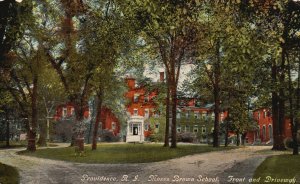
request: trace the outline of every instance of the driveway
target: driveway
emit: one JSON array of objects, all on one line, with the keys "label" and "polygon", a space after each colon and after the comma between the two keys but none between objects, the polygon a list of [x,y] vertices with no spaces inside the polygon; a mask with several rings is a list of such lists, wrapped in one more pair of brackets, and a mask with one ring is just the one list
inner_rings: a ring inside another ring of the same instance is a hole
[{"label": "driveway", "polygon": [[[88,183],[177,183],[249,183],[249,179],[252,178],[253,173],[258,165],[267,157],[271,155],[282,154],[282,152],[270,152],[271,146],[251,146],[237,149],[199,154],[154,163],[136,164],[87,164],[75,163],[30,157],[15,154],[22,149],[16,149],[0,150],[0,162],[17,167],[20,172],[22,184],[46,184],[50,183],[65,184]],[[229,182],[230,178],[232,182]]]}]

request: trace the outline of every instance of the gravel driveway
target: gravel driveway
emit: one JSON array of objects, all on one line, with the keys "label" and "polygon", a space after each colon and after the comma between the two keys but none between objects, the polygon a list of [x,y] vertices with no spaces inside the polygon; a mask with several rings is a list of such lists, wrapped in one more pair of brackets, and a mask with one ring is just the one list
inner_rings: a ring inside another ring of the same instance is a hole
[{"label": "gravel driveway", "polygon": [[[37,158],[15,154],[19,149],[0,150],[0,162],[17,167],[20,171],[21,179],[21,184],[46,184],[50,183],[65,184],[90,183],[222,183],[249,183],[248,181],[251,177],[257,166],[269,155],[282,154],[282,152],[276,152],[266,151],[272,148],[269,146],[251,146],[247,147],[231,150],[206,153],[183,157],[159,162],[143,164],[88,164],[74,163]],[[232,182],[229,182],[230,176],[232,176]]]}]

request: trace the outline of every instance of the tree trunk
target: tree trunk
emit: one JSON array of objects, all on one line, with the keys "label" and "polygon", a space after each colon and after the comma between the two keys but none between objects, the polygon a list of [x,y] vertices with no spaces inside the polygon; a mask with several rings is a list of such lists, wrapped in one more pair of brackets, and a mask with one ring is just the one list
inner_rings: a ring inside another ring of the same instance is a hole
[{"label": "tree trunk", "polygon": [[10,140],[9,142],[10,134],[10,129],[9,124],[10,126],[9,119],[8,109],[6,109],[6,114],[5,112],[6,116],[6,147],[10,147]]},{"label": "tree trunk", "polygon": [[38,113],[37,108],[37,94],[38,96],[37,89],[38,78],[37,74],[34,74],[33,81],[33,85],[31,97],[31,126],[29,132],[28,139],[28,143],[27,150],[30,151],[35,151],[36,149],[36,136],[37,124],[38,116],[37,118]]},{"label": "tree trunk", "polygon": [[40,124],[40,132],[39,141],[38,139],[37,143],[40,147],[44,147],[47,146],[47,124],[48,118],[46,122],[42,121]]},{"label": "tree trunk", "polygon": [[229,117],[230,113],[229,115],[229,108],[228,110],[226,124],[225,139],[225,147],[229,146],[228,145],[228,141],[229,127],[229,119],[228,121]]},{"label": "tree trunk", "polygon": [[219,121],[220,103],[220,85],[219,87],[221,71],[220,70],[220,50],[219,52],[220,46],[220,42],[218,39],[216,47],[216,60],[214,64],[214,87],[213,91],[214,95],[214,103],[215,105],[214,110],[215,118],[214,122],[213,141],[213,147],[219,147],[219,134],[220,128]]},{"label": "tree trunk", "polygon": [[[292,121],[292,128],[293,144],[293,155],[299,155],[299,147],[297,138],[298,130],[299,117],[297,117],[295,121],[294,117]],[[297,82],[296,99],[296,106],[295,111],[298,112],[300,107],[300,61],[298,64],[298,78]],[[291,83],[291,78],[289,78],[289,79]],[[289,64],[289,68],[290,70],[290,66]],[[289,70],[289,74],[290,76],[290,72]]]},{"label": "tree trunk", "polygon": [[242,141],[241,143],[244,147],[245,145],[245,141],[247,133],[247,132],[243,133],[242,132],[241,141]]},{"label": "tree trunk", "polygon": [[85,151],[84,150],[84,126],[85,126],[83,122],[84,120],[84,109],[83,104],[78,105],[80,106],[76,105],[75,106],[75,114],[76,118],[75,123],[75,129],[74,136],[75,140],[74,144],[75,148],[75,153],[76,151],[81,152]]},{"label": "tree trunk", "polygon": [[97,149],[97,145],[98,135],[99,124],[101,120],[102,100],[102,92],[100,91],[97,95],[98,101],[97,99],[97,104],[96,113],[97,113],[95,122],[93,134],[92,145],[92,150],[96,150]]},{"label": "tree trunk", "polygon": [[177,101],[177,86],[174,80],[171,84],[171,105],[172,103],[171,109],[172,107],[171,112],[172,122],[171,131],[172,135],[171,144],[171,148],[176,148],[177,146],[177,137],[176,132],[177,134],[176,127],[177,129],[176,124],[176,117]]},{"label": "tree trunk", "polygon": [[167,80],[167,90],[166,105],[166,118],[165,133],[164,147],[169,147],[169,130],[170,114],[170,89],[168,83],[168,78]]},{"label": "tree trunk", "polygon": [[237,132],[236,131],[237,139],[236,145],[239,146],[240,146],[240,134],[241,133]]},{"label": "tree trunk", "polygon": [[274,139],[273,146],[272,150],[283,150],[285,149],[284,144],[281,137],[278,135],[280,135],[279,110],[278,102],[279,102],[277,90],[276,88],[278,69],[275,59],[274,59],[272,63],[272,71],[271,75],[272,79],[272,83],[274,87],[272,90],[272,111],[273,129],[273,137]]}]

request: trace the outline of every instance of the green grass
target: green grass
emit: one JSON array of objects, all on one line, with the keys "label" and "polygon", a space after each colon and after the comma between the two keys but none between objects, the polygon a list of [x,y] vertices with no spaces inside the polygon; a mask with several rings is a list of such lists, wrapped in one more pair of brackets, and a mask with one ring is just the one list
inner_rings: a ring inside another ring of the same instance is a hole
[{"label": "green grass", "polygon": [[[296,183],[300,183],[300,156],[286,155],[279,155],[277,156],[273,156],[269,157],[264,161],[261,164],[256,170],[253,178],[259,178],[260,176],[260,183],[267,183],[266,180],[272,181],[270,179],[270,178],[285,179],[290,179],[294,178],[296,179]],[[293,183],[292,180],[276,180],[278,181],[268,182],[269,183]]]},{"label": "green grass", "polygon": [[3,164],[0,163],[0,183],[3,184],[18,184],[19,182],[19,174],[16,168]]},{"label": "green grass", "polygon": [[85,152],[83,156],[75,156],[75,152],[73,147],[64,148],[42,149],[32,152],[25,151],[19,152],[21,154],[43,158],[61,160],[74,162],[87,163],[143,163],[160,161],[194,154],[207,152],[221,150],[227,150],[235,147],[227,147],[229,148],[222,147],[218,148],[214,148],[210,146],[198,145],[180,145],[175,149],[166,148],[159,144],[99,144],[96,151],[92,151],[90,146],[85,146]]},{"label": "green grass", "polygon": [[26,147],[27,145],[27,141],[10,141],[10,146],[8,147],[6,147],[6,141],[0,141],[0,148],[11,148],[22,147]]}]

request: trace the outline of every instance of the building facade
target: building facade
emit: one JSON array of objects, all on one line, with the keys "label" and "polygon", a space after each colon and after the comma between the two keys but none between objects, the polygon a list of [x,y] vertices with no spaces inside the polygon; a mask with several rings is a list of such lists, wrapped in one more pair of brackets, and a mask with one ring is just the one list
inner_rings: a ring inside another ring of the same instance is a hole
[{"label": "building facade", "polygon": [[[271,110],[267,108],[260,108],[253,111],[253,117],[254,119],[257,123],[258,128],[256,131],[252,131],[247,133],[247,138],[248,142],[252,144],[256,142],[264,144],[268,144],[273,142],[273,121],[272,117]],[[284,125],[284,130],[283,135],[285,138],[290,137],[292,137],[291,130],[291,126],[289,118],[285,118]]]}]

